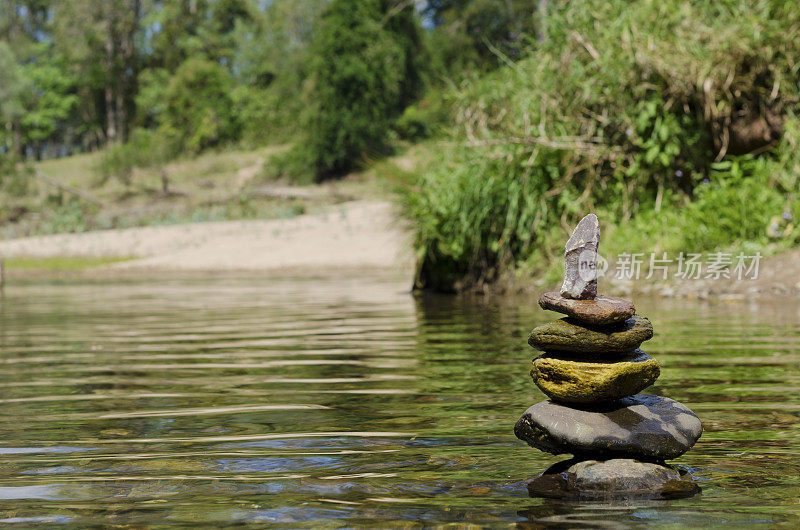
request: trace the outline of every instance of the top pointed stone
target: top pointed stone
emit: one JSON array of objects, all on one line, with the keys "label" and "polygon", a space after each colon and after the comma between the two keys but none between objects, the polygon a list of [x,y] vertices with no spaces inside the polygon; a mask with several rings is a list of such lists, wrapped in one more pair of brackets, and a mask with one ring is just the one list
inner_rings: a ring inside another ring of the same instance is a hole
[{"label": "top pointed stone", "polygon": [[581,300],[595,299],[597,295],[597,250],[599,245],[600,235],[599,221],[595,214],[588,214],[579,222],[565,246],[565,275],[560,294],[565,298]]}]

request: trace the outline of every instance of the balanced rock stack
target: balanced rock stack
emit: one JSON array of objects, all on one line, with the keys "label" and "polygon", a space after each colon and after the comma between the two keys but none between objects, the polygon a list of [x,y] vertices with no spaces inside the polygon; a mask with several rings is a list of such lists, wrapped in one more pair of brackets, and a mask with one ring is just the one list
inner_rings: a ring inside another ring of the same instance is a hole
[{"label": "balanced rock stack", "polygon": [[573,454],[574,458],[556,465],[528,484],[529,493],[537,496],[571,498],[642,497],[662,498],[689,495],[699,490],[691,478],[663,462],[681,455],[691,448],[701,435],[702,423],[689,408],[669,398],[639,393],[654,382],[660,374],[659,363],[638,347],[653,337],[653,327],[648,319],[635,313],[634,305],[630,301],[597,295],[597,251],[600,233],[597,216],[589,214],[576,227],[565,248],[566,271],[561,293],[545,293],[538,302],[542,308],[562,313],[568,317],[536,327],[529,336],[528,344],[544,353],[533,360],[532,379],[551,400],[532,405],[515,425],[515,435],[533,447],[554,454]]}]

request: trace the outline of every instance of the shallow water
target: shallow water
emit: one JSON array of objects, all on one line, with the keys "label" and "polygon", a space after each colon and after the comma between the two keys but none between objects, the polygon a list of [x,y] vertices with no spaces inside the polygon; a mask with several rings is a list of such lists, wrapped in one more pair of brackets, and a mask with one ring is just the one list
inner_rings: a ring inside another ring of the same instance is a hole
[{"label": "shallow water", "polygon": [[292,278],[221,276],[143,280],[27,280],[7,285],[0,301],[0,423],[0,523],[80,526],[167,523],[186,526],[238,523],[281,527],[426,526],[449,523],[526,527],[731,526],[797,526],[800,522],[800,303],[787,301],[775,306],[673,302],[646,298],[636,299],[638,311],[652,319],[657,335],[644,349],[662,363],[662,376],[648,392],[672,397],[689,405],[704,421],[705,433],[693,450],[676,461],[690,469],[702,483],[703,493],[687,500],[619,503],[570,503],[528,498],[524,483],[561,458],[533,451],[513,436],[513,424],[527,407],[543,398],[528,376],[533,351],[525,344],[528,330],[556,315],[539,310],[534,297],[475,299],[409,296],[406,283],[388,274]]}]

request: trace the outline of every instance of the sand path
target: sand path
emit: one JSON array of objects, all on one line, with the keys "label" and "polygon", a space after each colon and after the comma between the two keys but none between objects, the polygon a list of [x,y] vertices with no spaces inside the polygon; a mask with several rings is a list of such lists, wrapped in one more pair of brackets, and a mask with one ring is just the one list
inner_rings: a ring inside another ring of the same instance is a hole
[{"label": "sand path", "polygon": [[111,265],[120,269],[143,268],[174,270],[264,270],[306,268],[319,269],[335,267],[358,268],[388,268],[411,270],[413,266],[410,232],[398,216],[394,205],[388,202],[359,200],[331,206],[324,213],[304,215],[287,219],[211,222],[98,231],[79,234],[61,234],[0,241],[0,257],[51,257],[56,256],[131,257],[135,259]]}]

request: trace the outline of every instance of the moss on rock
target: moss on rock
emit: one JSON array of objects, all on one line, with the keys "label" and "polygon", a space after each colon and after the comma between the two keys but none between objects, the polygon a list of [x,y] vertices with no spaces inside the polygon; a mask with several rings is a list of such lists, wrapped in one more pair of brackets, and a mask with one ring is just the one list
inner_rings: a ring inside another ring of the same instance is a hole
[{"label": "moss on rock", "polygon": [[591,403],[611,401],[636,394],[652,384],[660,374],[659,362],[639,349],[632,355],[611,363],[578,361],[554,357],[547,354],[534,359],[531,375],[536,385],[553,400],[570,403]]}]

